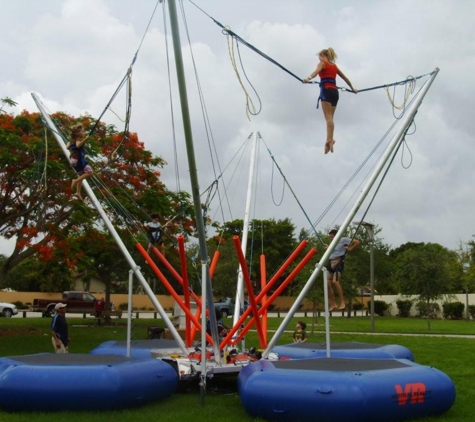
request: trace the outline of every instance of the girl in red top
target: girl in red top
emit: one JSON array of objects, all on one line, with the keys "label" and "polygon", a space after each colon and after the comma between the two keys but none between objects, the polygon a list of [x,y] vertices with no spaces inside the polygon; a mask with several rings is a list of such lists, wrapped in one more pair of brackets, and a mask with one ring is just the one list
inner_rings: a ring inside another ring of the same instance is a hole
[{"label": "girl in red top", "polygon": [[352,92],[356,94],[357,90],[353,87],[350,81],[337,66],[335,63],[337,56],[332,47],[320,51],[319,56],[320,61],[316,69],[309,77],[304,79],[302,83],[307,83],[312,79],[318,75],[321,79],[320,86],[320,95],[319,99],[322,103],[322,107],[327,127],[327,136],[325,146],[325,155],[330,151],[333,153],[333,147],[336,141],[333,139],[334,129],[334,123],[333,118],[337,105],[339,99],[339,95],[335,79],[338,74],[347,84],[351,88]]}]

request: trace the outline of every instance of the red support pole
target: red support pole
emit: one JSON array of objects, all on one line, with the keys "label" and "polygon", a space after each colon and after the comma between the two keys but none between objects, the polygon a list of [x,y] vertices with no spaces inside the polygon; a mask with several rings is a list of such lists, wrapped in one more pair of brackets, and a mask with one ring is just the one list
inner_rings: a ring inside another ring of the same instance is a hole
[{"label": "red support pole", "polygon": [[[265,255],[261,253],[260,258],[260,262],[261,284],[261,291],[265,289],[266,283],[266,262]],[[267,310],[262,316],[262,323],[263,329],[266,339],[266,345],[267,343]],[[265,294],[262,298],[262,305],[260,306],[264,307],[267,301],[267,295]]]},{"label": "red support pole", "polygon": [[[273,293],[269,299],[269,302],[271,302],[277,298],[287,286],[298,274],[313,256],[316,252],[316,250],[312,248],[286,279],[284,281],[278,289]],[[255,318],[254,315],[261,316],[267,310],[267,306],[259,310],[257,314],[253,314],[250,320],[239,334],[238,338],[233,341],[233,344],[237,344],[242,338],[249,330],[252,326]]]},{"label": "red support pole", "polygon": [[220,254],[220,253],[218,250],[214,253],[213,258],[210,267],[210,276],[211,278],[215,275],[214,274],[217,264]]},{"label": "red support pole", "polygon": [[[233,239],[243,275],[243,277],[249,297],[249,301],[250,307],[256,316],[258,310],[252,286],[252,283],[250,279],[248,270],[246,260],[242,251],[241,243],[238,236],[234,236]],[[259,319],[256,319],[256,326],[261,347],[266,348],[266,342]],[[236,307],[239,304],[235,304]]]},{"label": "red support pole", "polygon": [[[306,246],[309,242],[307,240],[303,240],[284,263],[281,267],[268,282],[263,290],[259,294],[257,297],[257,301],[260,301],[270,290],[285,270],[296,258],[300,253]],[[252,310],[248,307],[241,316],[237,324],[231,328],[227,335],[220,344],[220,348],[223,349],[248,316],[249,316]],[[261,310],[265,310],[272,304],[272,300],[267,300],[265,304],[263,304]]]},{"label": "red support pole", "polygon": [[[150,267],[154,272],[168,291],[172,296],[180,307],[182,308],[186,315],[190,317],[191,321],[200,329],[202,329],[201,325],[188,308],[185,307],[184,303],[163,274],[158,268],[153,260],[147,253],[141,244],[137,242],[136,247],[148,263]],[[211,336],[207,335],[207,339],[212,344],[212,340]]]}]

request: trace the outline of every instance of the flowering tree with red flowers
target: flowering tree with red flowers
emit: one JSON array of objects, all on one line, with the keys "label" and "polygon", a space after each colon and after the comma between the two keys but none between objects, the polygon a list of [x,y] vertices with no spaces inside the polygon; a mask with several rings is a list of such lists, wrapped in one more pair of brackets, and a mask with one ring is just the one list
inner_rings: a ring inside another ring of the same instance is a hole
[{"label": "flowering tree with red flowers", "polygon": [[[80,201],[71,196],[71,180],[75,177],[75,173],[51,132],[45,129],[39,114],[25,111],[16,116],[6,113],[2,108],[0,115],[0,237],[16,240],[12,254],[0,262],[0,287],[11,271],[26,259],[34,257],[45,263],[63,263],[73,270],[85,264],[94,266],[94,262],[87,259],[84,240],[91,231],[99,231],[109,237],[97,213],[89,201]],[[145,220],[147,213],[158,212],[165,220],[173,220],[166,228],[167,233],[172,235],[179,231],[190,234],[194,230],[193,209],[187,193],[170,192],[160,180],[160,170],[167,162],[148,151],[135,133],[120,133],[112,126],[97,122],[87,115],[76,118],[63,113],[56,113],[51,116],[67,142],[71,125],[82,123],[87,133],[94,129],[87,142],[87,153],[95,174],[90,184],[99,199],[113,205],[107,212],[120,232],[140,237],[129,224],[131,219]]]}]

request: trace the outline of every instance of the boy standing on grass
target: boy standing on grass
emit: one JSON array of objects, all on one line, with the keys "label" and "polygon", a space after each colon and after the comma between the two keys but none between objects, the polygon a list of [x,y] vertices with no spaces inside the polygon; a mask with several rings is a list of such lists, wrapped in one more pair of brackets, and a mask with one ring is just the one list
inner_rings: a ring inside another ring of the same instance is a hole
[{"label": "boy standing on grass", "polygon": [[296,325],[296,330],[294,331],[293,338],[293,342],[298,343],[302,343],[307,341],[307,336],[305,331],[306,325],[306,323],[302,321],[298,321]]},{"label": "boy standing on grass", "polygon": [[55,353],[68,353],[68,348],[70,341],[68,331],[68,325],[65,317],[67,304],[62,303],[58,303],[55,307],[56,313],[52,319],[51,328],[52,341]]}]

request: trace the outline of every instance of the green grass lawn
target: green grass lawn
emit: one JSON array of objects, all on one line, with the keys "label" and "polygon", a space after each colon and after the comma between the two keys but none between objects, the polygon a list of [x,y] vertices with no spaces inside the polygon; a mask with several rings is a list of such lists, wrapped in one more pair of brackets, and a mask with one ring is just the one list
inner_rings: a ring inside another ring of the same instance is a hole
[{"label": "green grass lawn", "polygon": [[[399,344],[408,348],[413,352],[416,362],[437,368],[449,375],[455,384],[457,392],[456,402],[451,410],[438,418],[418,419],[422,421],[453,422],[473,422],[473,404],[475,400],[472,383],[475,378],[475,366],[472,361],[475,331],[474,322],[435,320],[429,332],[426,320],[379,317],[375,320],[376,335],[370,335],[370,317],[331,318],[331,341],[336,342],[355,341],[382,344]],[[46,413],[35,412],[23,413],[8,413],[0,410],[0,421],[19,422],[48,422],[53,418],[70,422],[103,422],[104,418],[119,422],[148,422],[155,419],[161,422],[191,421],[198,422],[224,419],[228,422],[259,421],[243,411],[235,386],[235,377],[222,381],[209,381],[203,404],[196,384],[191,386],[166,400],[137,408],[117,411]],[[49,329],[50,318],[0,318],[0,356],[12,356],[52,351]],[[108,340],[126,340],[125,319],[120,326],[93,327],[92,319],[68,318],[72,342],[70,348],[70,353],[89,353],[91,349]],[[161,320],[134,319],[132,334],[133,339],[146,339],[147,326],[160,325]],[[293,330],[298,319],[306,321],[310,341],[324,342],[323,326],[317,326],[312,334],[311,318],[292,318],[288,329]],[[247,348],[258,344],[256,333],[251,332],[246,339]],[[268,329],[273,330],[278,327],[282,319],[269,318]],[[278,344],[291,343],[291,332],[283,334]],[[431,335],[460,335],[465,337],[437,337]],[[317,321],[323,325],[323,317]]]}]

